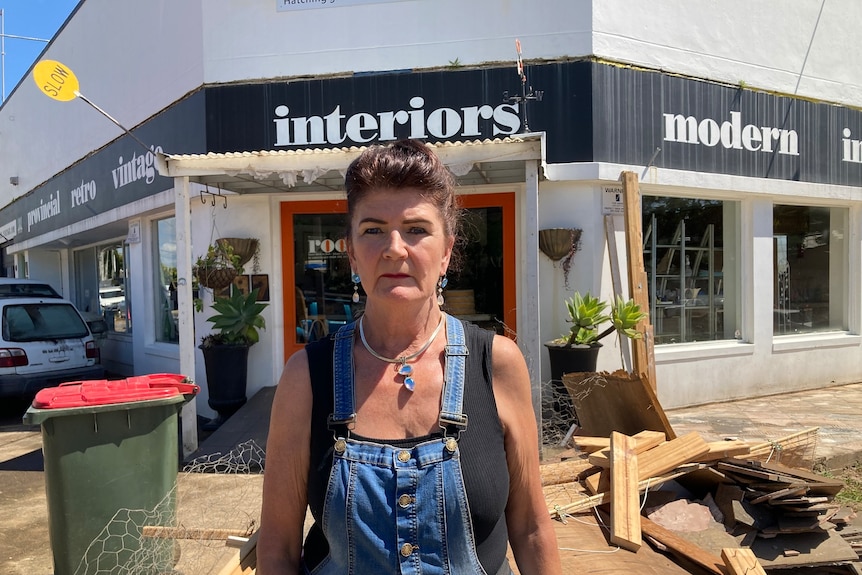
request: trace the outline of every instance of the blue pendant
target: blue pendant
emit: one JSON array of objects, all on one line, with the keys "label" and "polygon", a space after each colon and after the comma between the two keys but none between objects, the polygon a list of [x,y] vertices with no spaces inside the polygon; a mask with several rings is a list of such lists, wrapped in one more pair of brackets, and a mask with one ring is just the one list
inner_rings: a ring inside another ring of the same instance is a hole
[{"label": "blue pendant", "polygon": [[400,366],[398,370],[398,374],[404,376],[411,376],[413,372],[413,367],[405,363]]},{"label": "blue pendant", "polygon": [[407,388],[410,392],[414,391],[415,383],[412,377],[406,377],[403,384],[405,388]]}]

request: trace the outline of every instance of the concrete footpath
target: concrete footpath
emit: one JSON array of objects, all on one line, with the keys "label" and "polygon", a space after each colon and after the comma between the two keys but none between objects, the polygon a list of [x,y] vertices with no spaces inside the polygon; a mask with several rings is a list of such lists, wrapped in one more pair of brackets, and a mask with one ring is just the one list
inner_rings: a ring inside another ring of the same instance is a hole
[{"label": "concrete footpath", "polygon": [[[847,385],[759,398],[709,404],[665,411],[677,436],[696,430],[708,441],[733,438],[755,443],[774,442],[791,435],[816,427],[818,431],[806,442],[813,449],[812,460],[830,469],[837,469],[862,460],[862,382]],[[250,439],[264,449],[270,419],[269,414],[275,387],[263,389],[219,429],[201,443],[200,449],[189,458],[229,452],[237,445]]]},{"label": "concrete footpath", "polygon": [[[720,403],[667,411],[668,418],[677,436],[696,430],[708,441],[732,438],[755,442],[773,442],[814,427],[820,428],[815,436],[808,436],[814,459],[829,468],[836,469],[862,460],[862,383],[755,399]],[[202,439],[200,448],[186,460],[186,465],[178,480],[177,512],[182,525],[204,528],[254,529],[259,516],[262,467],[274,388],[262,390],[216,431]],[[7,415],[0,422],[0,518],[0,573],[11,575],[52,575],[53,571],[48,534],[48,514],[46,505],[40,427],[21,425],[20,416]],[[187,541],[182,543],[181,571],[187,575],[215,572],[235,551],[224,547],[222,542]],[[226,463],[220,457],[233,453],[241,453]],[[200,461],[213,463],[201,467]]]},{"label": "concrete footpath", "polygon": [[753,442],[775,441],[813,427],[818,427],[812,460],[829,469],[838,469],[862,460],[862,382],[847,385],[744,400],[725,402],[667,411],[668,419],[677,435],[697,430],[707,441],[732,438]]}]

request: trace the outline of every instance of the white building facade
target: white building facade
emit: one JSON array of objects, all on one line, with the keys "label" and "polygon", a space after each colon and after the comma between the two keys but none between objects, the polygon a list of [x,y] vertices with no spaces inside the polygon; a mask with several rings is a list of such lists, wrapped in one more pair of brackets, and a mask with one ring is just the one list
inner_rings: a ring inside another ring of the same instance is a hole
[{"label": "white building facade", "polygon": [[[134,139],[80,100],[62,103],[47,98],[27,76],[0,108],[0,229],[6,274],[49,280],[81,308],[106,314],[112,330],[101,351],[107,368],[120,375],[187,371],[204,388],[196,407],[208,416],[206,377],[197,343],[209,331],[208,312],[192,313],[191,262],[219,237],[256,237],[261,247],[238,287],[265,286],[267,329],[251,351],[248,394],[275,383],[288,354],[354,315],[341,235],[344,207],[342,172],[360,147],[411,135],[432,143],[456,175],[472,229],[462,276],[453,279],[453,297],[470,294],[461,315],[517,337],[530,367],[536,394],[551,376],[543,343],[566,331],[564,299],[577,290],[611,298],[613,291],[604,217],[616,213],[620,173],[634,171],[640,180],[644,250],[655,338],[656,388],[665,408],[855,382],[862,376],[862,64],[853,59],[853,24],[862,20],[862,6],[850,0],[800,2],[789,12],[783,2],[654,2],[547,0],[539,8],[505,0],[358,0],[334,2],[194,0],[146,2],[83,0],[42,55],[75,71],[82,93],[133,132]],[[582,242],[567,274],[538,249],[538,231],[549,228],[580,228]],[[619,343],[605,340],[598,369],[621,368]],[[98,293],[122,286],[126,305],[106,310]],[[515,39],[523,46],[527,84],[516,73]]]}]

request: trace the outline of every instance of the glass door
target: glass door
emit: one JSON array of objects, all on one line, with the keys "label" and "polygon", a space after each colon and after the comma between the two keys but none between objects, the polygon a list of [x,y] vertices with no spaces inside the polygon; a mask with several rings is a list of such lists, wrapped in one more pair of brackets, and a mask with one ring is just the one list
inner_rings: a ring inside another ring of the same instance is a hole
[{"label": "glass door", "polygon": [[[283,282],[286,301],[294,294],[294,305],[284,305],[285,335],[285,357],[289,356],[307,343],[326,336],[362,312],[364,297],[357,303],[352,302],[353,289],[344,233],[346,226],[346,200],[283,202],[281,206],[283,269]],[[515,238],[514,193],[459,196],[464,211],[463,271],[451,274],[449,285],[444,293],[445,309],[452,314],[501,333],[515,333]]]},{"label": "glass door", "polygon": [[286,202],[282,204],[282,237],[285,296],[287,302],[293,292],[295,305],[285,305],[285,325],[288,330],[285,339],[285,351],[289,354],[303,345],[325,336],[347,322],[357,312],[360,305],[352,302],[353,289],[344,233],[346,225],[346,201],[320,201],[316,202]]}]

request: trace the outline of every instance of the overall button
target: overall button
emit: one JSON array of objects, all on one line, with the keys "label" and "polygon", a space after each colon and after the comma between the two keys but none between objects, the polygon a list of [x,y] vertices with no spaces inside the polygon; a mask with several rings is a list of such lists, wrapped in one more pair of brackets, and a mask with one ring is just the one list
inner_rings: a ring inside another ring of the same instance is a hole
[{"label": "overall button", "polygon": [[447,450],[451,453],[455,452],[457,448],[457,443],[456,439],[450,437],[450,438],[447,439],[445,446]]},{"label": "overall button", "polygon": [[343,439],[338,439],[335,444],[334,447],[335,451],[339,453],[344,453],[346,449],[346,441]]},{"label": "overall button", "polygon": [[400,551],[402,556],[407,557],[409,557],[413,552],[416,547],[415,547],[409,543],[404,543],[401,547]]},{"label": "overall button", "polygon": [[398,499],[398,503],[400,507],[405,508],[412,504],[415,499],[411,496],[406,494],[402,494]]},{"label": "overall button", "polygon": [[398,460],[403,463],[405,463],[409,461],[411,457],[411,455],[409,451],[400,451],[397,456]]}]

